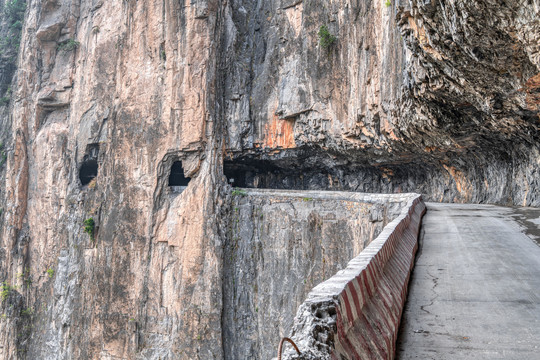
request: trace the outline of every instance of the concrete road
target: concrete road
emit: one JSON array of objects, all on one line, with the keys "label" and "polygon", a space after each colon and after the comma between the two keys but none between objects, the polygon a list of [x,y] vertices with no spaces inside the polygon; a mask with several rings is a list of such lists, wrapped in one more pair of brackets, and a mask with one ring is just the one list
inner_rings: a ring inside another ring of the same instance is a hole
[{"label": "concrete road", "polygon": [[540,228],[540,211],[536,209],[499,207],[487,205],[469,205],[428,203],[428,211],[423,221],[420,246],[416,264],[411,280],[408,299],[405,309],[398,341],[397,359],[453,359],[540,359],[540,246],[535,242]]}]

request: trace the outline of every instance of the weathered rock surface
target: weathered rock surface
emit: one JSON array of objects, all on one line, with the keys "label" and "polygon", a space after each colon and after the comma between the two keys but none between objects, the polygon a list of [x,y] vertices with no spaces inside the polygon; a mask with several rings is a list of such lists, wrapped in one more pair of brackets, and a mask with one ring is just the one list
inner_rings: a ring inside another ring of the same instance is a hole
[{"label": "weathered rock surface", "polygon": [[[529,205],[539,205],[538,182],[535,175],[538,164],[539,86],[539,2],[475,2],[455,0],[441,4],[435,1],[391,1],[388,7],[384,1],[357,1],[301,2],[296,5],[234,1],[231,20],[234,31],[226,54],[233,73],[224,91],[228,112],[228,141],[232,159],[243,159],[245,171],[265,173],[252,159],[269,159],[286,173],[292,166],[297,170],[284,178],[298,178],[299,172],[309,179],[296,187],[378,192],[414,191],[426,194],[428,199],[439,201],[510,203]],[[317,31],[324,23],[337,38],[336,44],[327,50],[317,45]],[[290,181],[285,180],[272,185],[287,188]]]},{"label": "weathered rock surface", "polygon": [[300,350],[296,351],[289,348],[282,359],[297,360],[366,359],[393,359],[401,316],[406,299],[409,276],[412,270],[417,249],[417,239],[422,218],[426,208],[421,196],[417,194],[393,195],[395,201],[400,197],[407,200],[400,213],[361,253],[350,260],[346,267],[312,289],[303,303],[299,306],[291,335],[294,342]]},{"label": "weathered rock surface", "polygon": [[[222,237],[219,232],[221,178],[218,170],[221,159],[221,140],[216,118],[216,100],[209,89],[215,88],[217,67],[219,2],[207,2],[208,16],[200,19],[200,8],[180,2],[28,1],[14,95],[10,104],[8,160],[3,173],[6,177],[2,190],[1,279],[18,288],[12,292],[22,299],[16,314],[30,308],[33,327],[22,330],[18,316],[5,318],[0,325],[0,357],[38,359],[81,358],[165,358],[206,359],[222,357],[221,330],[221,287]],[[182,161],[191,185],[180,194],[170,193],[167,183],[169,169],[175,160]],[[81,187],[78,170],[87,159],[95,157],[97,152],[98,173],[94,183]],[[83,232],[83,220],[93,217],[96,225],[94,240]],[[25,286],[25,279],[31,279],[31,286]]]},{"label": "weathered rock surface", "polygon": [[[30,0],[27,6],[10,102],[0,106],[0,138],[7,155],[0,168],[0,279],[13,287],[3,305],[0,323],[0,358],[68,358],[223,359],[222,329],[224,254],[227,245],[228,193],[224,172],[239,185],[281,188],[424,193],[427,200],[540,205],[538,165],[540,1],[392,1],[387,8],[384,1],[208,0],[174,1]],[[168,187],[169,170],[175,161],[181,161],[189,184],[181,194]],[[98,163],[96,180],[83,186],[78,171],[90,160]],[[338,40],[327,49],[320,47],[316,33],[325,23]],[[96,225],[94,239],[83,231],[83,221],[92,217]],[[0,80],[10,76],[0,65]]]},{"label": "weathered rock surface", "polygon": [[375,238],[379,235],[385,225],[397,217],[408,199],[404,196],[358,194],[340,192],[252,190],[245,194],[234,196],[226,245],[224,252],[223,317],[223,333],[224,357],[228,359],[272,359],[276,354],[277,345],[283,336],[289,335],[298,306],[303,303],[308,293],[314,286],[331,277],[338,271],[346,267],[348,262],[358,254]]}]

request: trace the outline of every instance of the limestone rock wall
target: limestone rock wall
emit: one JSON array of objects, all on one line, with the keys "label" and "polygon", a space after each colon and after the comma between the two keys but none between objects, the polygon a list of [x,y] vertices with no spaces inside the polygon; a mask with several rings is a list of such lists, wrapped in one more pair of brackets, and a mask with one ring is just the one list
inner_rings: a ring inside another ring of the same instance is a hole
[{"label": "limestone rock wall", "polygon": [[[3,209],[1,231],[0,278],[13,288],[3,303],[3,311],[14,306],[0,324],[0,359],[114,358],[221,358],[221,277],[222,247],[219,229],[221,179],[217,170],[222,159],[215,95],[220,2],[201,1],[192,5],[184,2],[51,0],[28,2],[14,95],[10,107],[9,152],[2,189]],[[167,180],[170,167],[175,160],[183,161],[185,174],[192,179],[182,194],[169,194]],[[99,168],[95,182],[82,187],[79,177],[79,169],[86,157],[96,155]],[[83,231],[83,221],[92,217],[96,224],[94,240]]]},{"label": "limestone rock wall", "polygon": [[[7,158],[0,167],[0,279],[6,283],[0,323],[0,358],[140,358],[223,359],[222,326],[224,256],[229,188],[223,173],[248,185],[291,189],[346,190],[370,192],[420,192],[427,200],[539,205],[538,84],[539,1],[393,1],[335,0],[328,1],[274,0],[107,1],[99,0],[28,0],[10,102],[0,104],[0,139]],[[170,190],[167,177],[173,162],[182,161],[184,175],[192,180],[182,193]],[[97,180],[83,187],[78,172],[88,159],[98,162]],[[324,24],[337,39],[328,49],[320,46],[317,33]],[[83,231],[83,222],[92,217],[96,223],[94,239]]]},{"label": "limestone rock wall", "polygon": [[[535,175],[538,164],[539,87],[540,65],[538,58],[539,2],[454,0],[441,3],[437,1],[276,1],[254,2],[242,0],[230,2],[227,50],[224,55],[231,75],[224,89],[228,130],[229,156],[237,162],[252,163],[254,159],[269,160],[285,172],[293,166],[300,169],[288,178],[298,178],[299,174],[315,179],[297,187],[377,192],[420,192],[433,201],[480,202],[528,205],[539,205],[538,182]],[[318,44],[318,29],[325,24],[338,39],[328,50]],[[288,179],[274,185],[289,188]]]},{"label": "limestone rock wall", "polygon": [[400,196],[337,192],[303,191],[250,190],[233,196],[226,246],[224,252],[223,323],[224,355],[226,359],[272,359],[276,354],[281,337],[289,335],[298,306],[303,303],[308,293],[314,286],[331,277],[339,270],[345,268],[350,259],[358,255],[382,230],[384,226],[398,216],[410,197],[406,195]]},{"label": "limestone rock wall", "polygon": [[377,238],[372,241],[359,255],[350,260],[345,268],[312,289],[303,303],[299,306],[291,336],[300,349],[301,355],[290,348],[285,353],[284,359],[308,360],[347,359],[394,359],[396,344],[401,316],[406,299],[409,279],[414,263],[414,259],[418,246],[418,236],[422,217],[427,210],[420,194],[409,194],[407,204],[403,206],[400,215],[387,225]]}]

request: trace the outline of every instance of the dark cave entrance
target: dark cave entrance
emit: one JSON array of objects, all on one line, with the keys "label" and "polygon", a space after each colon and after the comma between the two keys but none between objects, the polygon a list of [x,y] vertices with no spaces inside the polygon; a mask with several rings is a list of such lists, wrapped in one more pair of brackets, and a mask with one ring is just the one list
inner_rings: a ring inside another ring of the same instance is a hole
[{"label": "dark cave entrance", "polygon": [[98,169],[99,165],[98,163],[99,147],[99,143],[91,143],[86,146],[86,150],[83,159],[82,163],[79,169],[79,178],[81,182],[82,186],[90,184],[92,180],[96,178],[98,174]]},{"label": "dark cave entrance", "polygon": [[98,172],[98,164],[97,160],[88,160],[83,162],[80,168],[79,173],[79,178],[81,182],[82,186],[87,185],[97,176]]},{"label": "dark cave entrance", "polygon": [[294,190],[323,189],[329,188],[329,173],[323,168],[313,167],[305,162],[303,163],[295,159],[283,159],[279,161],[244,159],[239,160],[224,161],[224,173],[228,182],[232,187],[249,188],[282,189]]},{"label": "dark cave entrance", "polygon": [[226,177],[229,184],[234,187],[239,187],[243,188],[252,187],[250,188],[257,187],[254,183],[254,178],[257,174],[261,172],[257,166],[251,166],[245,163],[229,161],[224,161],[224,174]]},{"label": "dark cave entrance", "polygon": [[191,179],[189,177],[185,177],[183,168],[182,163],[181,161],[176,161],[172,164],[168,181],[168,186],[174,187],[175,186],[179,186],[183,187],[187,186]]}]

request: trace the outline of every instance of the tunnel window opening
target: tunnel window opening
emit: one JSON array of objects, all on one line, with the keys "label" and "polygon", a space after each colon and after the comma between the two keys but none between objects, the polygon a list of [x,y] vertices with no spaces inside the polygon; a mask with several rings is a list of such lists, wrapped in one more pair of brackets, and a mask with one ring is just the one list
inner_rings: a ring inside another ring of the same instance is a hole
[{"label": "tunnel window opening", "polygon": [[92,144],[87,144],[85,154],[81,165],[79,169],[79,178],[81,182],[82,186],[88,185],[97,177],[98,173],[98,167],[99,143],[90,143]]},{"label": "tunnel window opening", "polygon": [[281,173],[278,169],[269,162],[263,161],[241,161],[243,162],[226,161],[224,165],[224,174],[226,177],[228,182],[232,187],[249,188],[266,188],[271,186],[269,179],[278,175]]},{"label": "tunnel window opening", "polygon": [[82,186],[87,185],[97,176],[98,172],[98,164],[97,160],[88,160],[83,162],[79,171],[79,178],[81,182]]},{"label": "tunnel window opening", "polygon": [[224,169],[224,174],[226,177],[229,184],[230,185],[234,187],[244,187],[242,188],[248,187],[246,183],[246,177],[247,175],[245,170],[240,168],[240,169],[230,164],[225,164]]},{"label": "tunnel window opening", "polygon": [[277,165],[274,161],[262,160],[244,160],[225,161],[223,170],[228,182],[232,187],[247,188],[282,189],[297,190],[301,190],[306,188],[305,179],[305,170],[295,163],[287,163],[283,162]]},{"label": "tunnel window opening", "polygon": [[179,186],[183,187],[187,186],[191,179],[189,177],[185,177],[183,168],[182,163],[181,161],[176,161],[172,164],[168,182],[168,186],[173,187]]}]

